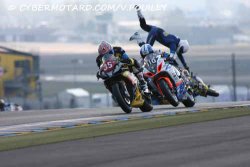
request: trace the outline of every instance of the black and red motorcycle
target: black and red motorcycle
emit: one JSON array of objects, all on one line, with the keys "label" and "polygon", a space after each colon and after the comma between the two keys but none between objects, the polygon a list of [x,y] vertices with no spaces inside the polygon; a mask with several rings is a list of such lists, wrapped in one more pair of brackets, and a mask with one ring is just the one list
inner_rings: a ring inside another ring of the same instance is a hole
[{"label": "black and red motorcycle", "polygon": [[148,112],[150,111],[154,108],[151,104],[151,98],[142,91],[139,86],[139,82],[137,78],[130,70],[127,64],[121,62],[112,54],[107,54],[102,57],[102,65],[100,66],[99,75],[104,81],[104,83],[106,87],[112,94],[115,100],[125,113],[130,113],[132,110],[132,108],[138,108],[143,112]]}]

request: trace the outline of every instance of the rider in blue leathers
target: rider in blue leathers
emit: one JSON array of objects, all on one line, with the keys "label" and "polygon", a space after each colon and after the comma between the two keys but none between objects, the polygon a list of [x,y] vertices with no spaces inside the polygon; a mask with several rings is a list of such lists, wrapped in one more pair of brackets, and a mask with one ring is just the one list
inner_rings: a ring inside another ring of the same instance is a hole
[{"label": "rider in blue leathers", "polygon": [[[177,53],[177,55],[186,70],[187,69],[189,72],[189,67],[188,67],[186,62],[183,56],[183,53],[185,53],[188,51],[189,47],[188,41],[186,40],[182,40],[176,36],[172,34],[170,34],[166,32],[161,28],[147,24],[145,19],[141,12],[140,8],[136,5],[135,7],[137,11],[137,13],[140,23],[141,28],[145,31],[148,32],[148,36],[146,42],[152,46],[153,46],[154,42],[157,41],[170,49],[170,57],[171,59],[175,59]],[[145,43],[142,41],[140,36],[138,32],[137,32],[132,36],[131,36],[130,40],[137,40],[138,44],[141,46]]]}]

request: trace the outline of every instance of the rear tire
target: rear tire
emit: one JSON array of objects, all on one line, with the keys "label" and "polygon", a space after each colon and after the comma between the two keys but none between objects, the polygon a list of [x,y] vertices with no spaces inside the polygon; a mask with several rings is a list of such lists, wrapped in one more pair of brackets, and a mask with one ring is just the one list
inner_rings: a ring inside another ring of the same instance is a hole
[{"label": "rear tire", "polygon": [[127,103],[124,97],[123,97],[120,91],[119,84],[120,83],[114,83],[116,84],[112,85],[112,93],[116,100],[118,104],[122,109],[125,113],[131,113],[132,109],[132,108],[128,102]]},{"label": "rear tire", "polygon": [[164,79],[160,79],[159,81],[159,85],[162,91],[162,92],[166,99],[167,101],[168,99],[169,103],[175,107],[176,107],[180,104],[179,103],[178,99],[175,93],[172,93],[169,87]]},{"label": "rear tire", "polygon": [[206,95],[216,97],[220,96],[219,95],[219,93],[212,89],[208,89]]}]

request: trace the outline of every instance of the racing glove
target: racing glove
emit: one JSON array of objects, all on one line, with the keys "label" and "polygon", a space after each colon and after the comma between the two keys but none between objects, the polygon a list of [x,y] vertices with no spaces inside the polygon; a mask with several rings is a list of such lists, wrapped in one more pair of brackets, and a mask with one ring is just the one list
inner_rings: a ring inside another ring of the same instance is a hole
[{"label": "racing glove", "polygon": [[176,58],[176,54],[174,53],[170,53],[169,58],[171,60],[175,60]]},{"label": "racing glove", "polygon": [[172,62],[174,62],[175,61],[174,54],[171,53],[171,54],[164,53],[163,56],[165,59],[165,61]]},{"label": "racing glove", "polygon": [[99,81],[100,78],[105,80],[106,79],[109,77],[101,75],[100,71],[98,71],[96,75],[96,76]]},{"label": "racing glove", "polygon": [[100,72],[99,70],[96,74],[97,79],[99,80],[101,77]]}]

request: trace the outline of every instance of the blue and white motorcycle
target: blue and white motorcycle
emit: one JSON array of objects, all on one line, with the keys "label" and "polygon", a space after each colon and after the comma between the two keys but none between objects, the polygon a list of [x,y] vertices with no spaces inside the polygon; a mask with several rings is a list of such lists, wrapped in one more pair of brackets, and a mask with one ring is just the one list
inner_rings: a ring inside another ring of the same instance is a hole
[{"label": "blue and white motorcycle", "polygon": [[195,104],[195,98],[194,98],[192,90],[189,84],[190,83],[188,77],[186,77],[186,71],[184,70],[179,69],[172,65],[167,60],[160,55],[154,54],[149,54],[144,58],[143,63],[144,71],[143,69],[144,76],[148,83],[149,88],[153,94],[153,99],[154,99],[160,103],[158,104],[167,104],[166,100],[172,105],[176,107],[181,102],[187,107],[193,107]]}]

